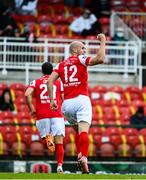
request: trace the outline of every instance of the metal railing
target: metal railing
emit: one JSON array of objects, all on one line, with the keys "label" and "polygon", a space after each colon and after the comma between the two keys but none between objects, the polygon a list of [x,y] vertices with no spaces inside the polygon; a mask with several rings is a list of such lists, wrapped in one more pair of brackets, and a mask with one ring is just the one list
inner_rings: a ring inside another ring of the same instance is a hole
[{"label": "metal railing", "polygon": [[[124,35],[125,39],[127,39],[129,41],[134,41],[138,46],[139,55],[138,60],[138,64],[141,64],[141,60],[142,46],[142,42],[140,37],[138,37],[138,35],[133,31],[133,27],[129,26],[129,25],[125,19],[126,19],[129,14],[132,16],[132,14],[136,14],[134,13],[122,12],[112,12],[110,20],[111,20],[110,27],[111,37],[113,37],[116,32],[117,28],[121,27],[124,31]],[[131,18],[131,21],[135,20]]]}]

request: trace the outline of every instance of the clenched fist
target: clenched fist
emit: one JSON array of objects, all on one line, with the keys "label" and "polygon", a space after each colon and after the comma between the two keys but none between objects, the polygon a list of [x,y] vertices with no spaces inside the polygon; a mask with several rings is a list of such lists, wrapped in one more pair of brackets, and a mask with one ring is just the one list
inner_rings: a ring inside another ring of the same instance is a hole
[{"label": "clenched fist", "polygon": [[101,33],[97,35],[97,39],[101,41],[105,40],[103,41],[107,40],[106,39],[105,35]]}]

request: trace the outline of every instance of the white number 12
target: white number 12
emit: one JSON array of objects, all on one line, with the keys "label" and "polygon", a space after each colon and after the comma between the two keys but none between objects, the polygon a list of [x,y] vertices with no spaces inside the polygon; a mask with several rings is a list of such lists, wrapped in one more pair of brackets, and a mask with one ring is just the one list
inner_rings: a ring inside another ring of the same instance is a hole
[{"label": "white number 12", "polygon": [[[65,82],[69,82],[67,81],[72,82],[78,81],[78,78],[75,78],[75,76],[77,73],[77,69],[76,65],[73,65],[68,68],[67,66],[64,67],[65,81]],[[72,74],[70,76],[68,75],[68,71],[72,71]]]}]

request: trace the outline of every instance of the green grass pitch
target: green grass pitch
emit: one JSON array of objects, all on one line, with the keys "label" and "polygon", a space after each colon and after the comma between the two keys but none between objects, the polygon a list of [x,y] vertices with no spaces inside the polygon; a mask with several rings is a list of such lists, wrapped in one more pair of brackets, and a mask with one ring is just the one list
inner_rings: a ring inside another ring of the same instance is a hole
[{"label": "green grass pitch", "polygon": [[59,174],[51,173],[53,174],[39,173],[34,174],[32,173],[0,173],[0,179],[37,179],[35,180],[40,179],[98,179],[96,180],[102,179],[106,180],[113,179],[117,179],[115,180],[122,179],[132,180],[137,179],[146,179],[146,175],[113,175],[109,174],[108,176],[108,174],[104,175],[100,174],[101,175],[92,174],[86,175],[88,174]]}]

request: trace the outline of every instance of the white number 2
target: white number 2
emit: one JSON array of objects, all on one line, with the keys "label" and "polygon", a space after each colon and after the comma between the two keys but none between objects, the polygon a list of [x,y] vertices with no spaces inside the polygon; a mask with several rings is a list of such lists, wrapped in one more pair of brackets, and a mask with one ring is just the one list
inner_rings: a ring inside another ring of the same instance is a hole
[{"label": "white number 2", "polygon": [[[42,91],[40,94],[40,99],[42,100],[47,99],[50,97],[46,95],[47,89],[47,84],[42,84],[41,83],[40,88]],[[55,85],[53,85],[53,99],[56,99],[56,91],[57,89]]]},{"label": "white number 2", "polygon": [[[66,65],[64,68],[65,80],[65,82],[69,82],[67,81],[72,82],[78,81],[78,78],[75,78],[75,76],[77,73],[77,67],[74,65],[70,66],[69,69]],[[72,71],[72,75],[71,73],[70,77],[68,77],[69,75],[68,76],[68,71]]]}]

